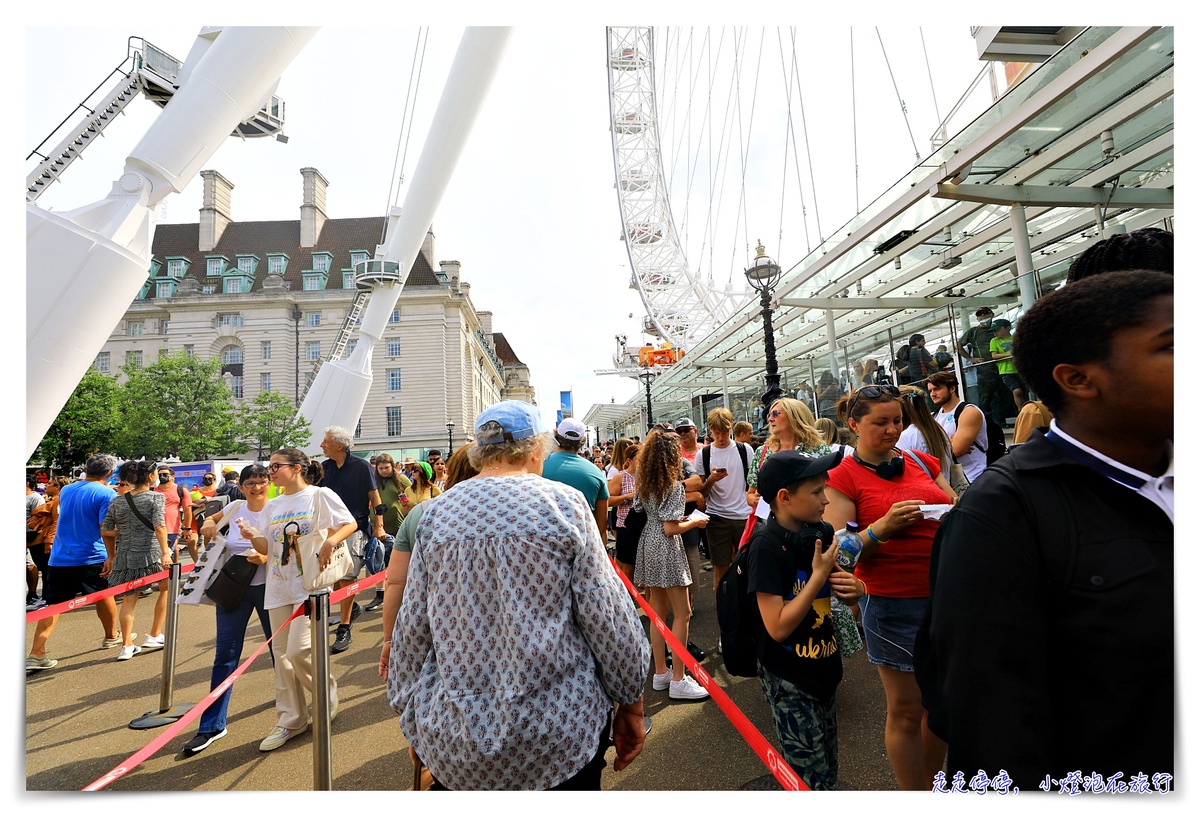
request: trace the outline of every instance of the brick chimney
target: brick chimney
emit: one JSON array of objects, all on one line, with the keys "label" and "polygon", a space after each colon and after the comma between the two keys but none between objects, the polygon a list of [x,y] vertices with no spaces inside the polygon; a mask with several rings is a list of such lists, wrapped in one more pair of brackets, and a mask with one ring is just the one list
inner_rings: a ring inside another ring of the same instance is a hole
[{"label": "brick chimney", "polygon": [[300,229],[300,247],[311,248],[315,246],[326,219],[326,191],[328,182],[319,171],[311,167],[301,168],[303,180],[303,200],[301,208]]},{"label": "brick chimney", "polygon": [[203,180],[203,192],[202,205],[199,212],[199,252],[209,252],[215,249],[224,230],[231,222],[231,192],[234,187],[231,183],[215,170],[203,170],[200,174]]}]

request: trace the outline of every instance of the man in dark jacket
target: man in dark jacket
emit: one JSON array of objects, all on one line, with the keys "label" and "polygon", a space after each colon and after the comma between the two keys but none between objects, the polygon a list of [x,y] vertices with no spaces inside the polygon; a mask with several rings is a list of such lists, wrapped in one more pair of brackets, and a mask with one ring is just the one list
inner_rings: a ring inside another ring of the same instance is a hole
[{"label": "man in dark jacket", "polygon": [[943,519],[931,556],[931,607],[918,638],[916,667],[932,730],[948,742],[947,782],[956,775],[1029,790],[1166,790],[1174,776],[1173,451],[1173,279],[1163,273],[1117,272],[1077,282],[1039,300],[1020,321],[1013,353],[1030,386],[1055,415],[1050,427],[991,466]]}]

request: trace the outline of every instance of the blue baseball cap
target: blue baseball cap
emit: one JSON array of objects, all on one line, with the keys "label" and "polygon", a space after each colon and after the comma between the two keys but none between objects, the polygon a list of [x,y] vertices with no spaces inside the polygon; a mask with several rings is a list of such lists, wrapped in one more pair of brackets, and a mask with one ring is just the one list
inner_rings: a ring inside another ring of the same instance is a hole
[{"label": "blue baseball cap", "polygon": [[[521,401],[510,400],[500,402],[489,407],[478,415],[475,422],[475,433],[477,445],[488,445],[529,438],[546,432],[546,428],[538,411],[532,404]],[[490,422],[498,423],[503,431],[484,435],[480,430],[482,426]]]}]

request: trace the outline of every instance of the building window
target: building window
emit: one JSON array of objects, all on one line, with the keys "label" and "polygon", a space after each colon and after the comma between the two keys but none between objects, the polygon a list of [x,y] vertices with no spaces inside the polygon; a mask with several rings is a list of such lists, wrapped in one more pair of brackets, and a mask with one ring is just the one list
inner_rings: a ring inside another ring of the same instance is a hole
[{"label": "building window", "polygon": [[402,383],[401,371],[398,367],[394,369],[387,369],[387,390],[393,392],[401,391]]},{"label": "building window", "polygon": [[272,350],[271,341],[261,341],[261,359],[265,361],[271,359],[272,355]]},{"label": "building window", "polygon": [[209,258],[207,261],[207,271],[206,273],[208,277],[217,277],[221,275],[222,271],[223,259],[219,258]]},{"label": "building window", "polygon": [[218,313],[216,317],[216,323],[217,327],[227,326],[240,327],[244,326],[243,316],[239,313]]},{"label": "building window", "polygon": [[172,259],[167,262],[167,275],[174,278],[178,278],[182,277],[184,269],[183,264],[183,260],[179,259]]},{"label": "building window", "polygon": [[328,271],[330,263],[330,257],[326,254],[314,254],[312,261],[313,264],[312,269],[315,271]]},{"label": "building window", "polygon": [[352,338],[347,342],[346,353],[347,356],[353,353],[356,348],[358,340],[357,338]]},{"label": "building window", "polygon": [[224,282],[224,292],[227,294],[238,294],[243,292],[243,279],[239,278],[227,278]]},{"label": "building window", "polygon": [[361,437],[362,433],[362,422],[360,417],[358,421],[353,435],[356,439]]},{"label": "building window", "polygon": [[260,391],[263,393],[267,393],[271,392],[271,373],[260,373]]},{"label": "building window", "polygon": [[210,284],[208,285],[202,285],[202,293],[207,295],[215,293],[215,286]]},{"label": "building window", "polygon": [[351,289],[355,288],[354,277],[354,272],[343,272],[342,281],[342,285],[343,289]]},{"label": "building window", "polygon": [[238,260],[238,268],[240,272],[249,275],[254,273],[254,263],[255,259],[251,257],[240,257]]},{"label": "building window", "polygon": [[306,343],[306,359],[310,361],[316,361],[320,359],[320,341],[310,341]]},{"label": "building window", "polygon": [[352,252],[350,256],[351,260],[351,265],[353,266],[366,261],[368,258],[368,253],[359,251],[361,252]]},{"label": "building window", "polygon": [[242,399],[244,396],[244,377],[241,375],[231,375],[230,380],[230,387],[233,398]]},{"label": "building window", "polygon": [[244,360],[244,356],[242,348],[237,345],[230,345],[221,350],[221,362],[226,365],[233,364],[242,364]]},{"label": "building window", "polygon": [[175,282],[171,281],[161,281],[156,284],[156,298],[167,298],[172,297],[175,286]]},{"label": "building window", "polygon": [[391,406],[387,408],[387,435],[393,437],[402,435],[402,407]]},{"label": "building window", "polygon": [[183,348],[185,355],[189,358],[195,358],[195,344],[185,344]]},{"label": "building window", "polygon": [[321,326],[321,312],[311,312],[305,314],[306,326],[311,327],[317,327]]},{"label": "building window", "polygon": [[110,371],[111,352],[100,352],[97,356],[94,365],[97,371],[104,373],[109,373]]},{"label": "building window", "polygon": [[159,333],[163,335],[168,334],[169,326],[169,322],[166,318],[160,321],[159,328]]},{"label": "building window", "polygon": [[125,363],[126,367],[141,367],[143,364],[143,354],[141,350],[132,350],[126,352]]},{"label": "building window", "polygon": [[273,274],[282,275],[285,269],[285,257],[283,256],[275,255],[268,258],[268,273]]},{"label": "building window", "polygon": [[322,281],[320,277],[313,275],[315,276],[304,276],[303,285],[303,289],[307,291],[316,291],[322,289]]},{"label": "building window", "polygon": [[397,306],[391,313],[389,317],[388,323],[395,324],[400,322],[400,310]]},{"label": "building window", "polygon": [[127,335],[130,337],[141,337],[144,333],[144,321],[129,321],[127,329]]},{"label": "building window", "polygon": [[387,340],[387,355],[390,357],[399,357],[401,353],[401,345],[399,340],[393,339]]}]

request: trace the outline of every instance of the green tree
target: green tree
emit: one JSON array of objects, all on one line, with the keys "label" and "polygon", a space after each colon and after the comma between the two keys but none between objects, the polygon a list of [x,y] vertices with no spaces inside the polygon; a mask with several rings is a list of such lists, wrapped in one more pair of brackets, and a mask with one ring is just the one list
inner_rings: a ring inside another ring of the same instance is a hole
[{"label": "green tree", "polygon": [[201,460],[218,456],[245,452],[249,449],[238,441],[235,422],[239,412],[235,400],[220,373],[219,359],[202,360],[182,352],[162,356],[146,367],[126,367],[127,380],[122,389],[123,428],[118,438],[117,453],[130,458],[175,456],[184,461]]},{"label": "green tree", "polygon": [[261,451],[264,457],[278,449],[286,447],[301,447],[305,445],[309,437],[311,423],[299,416],[293,403],[285,396],[276,392],[262,392],[242,407],[239,425],[242,439],[249,444],[250,450]]},{"label": "green tree", "polygon": [[67,470],[84,463],[90,453],[112,451],[118,430],[122,424],[120,413],[120,387],[115,379],[89,367],[79,384],[44,436],[31,458],[30,463],[40,462]]}]

